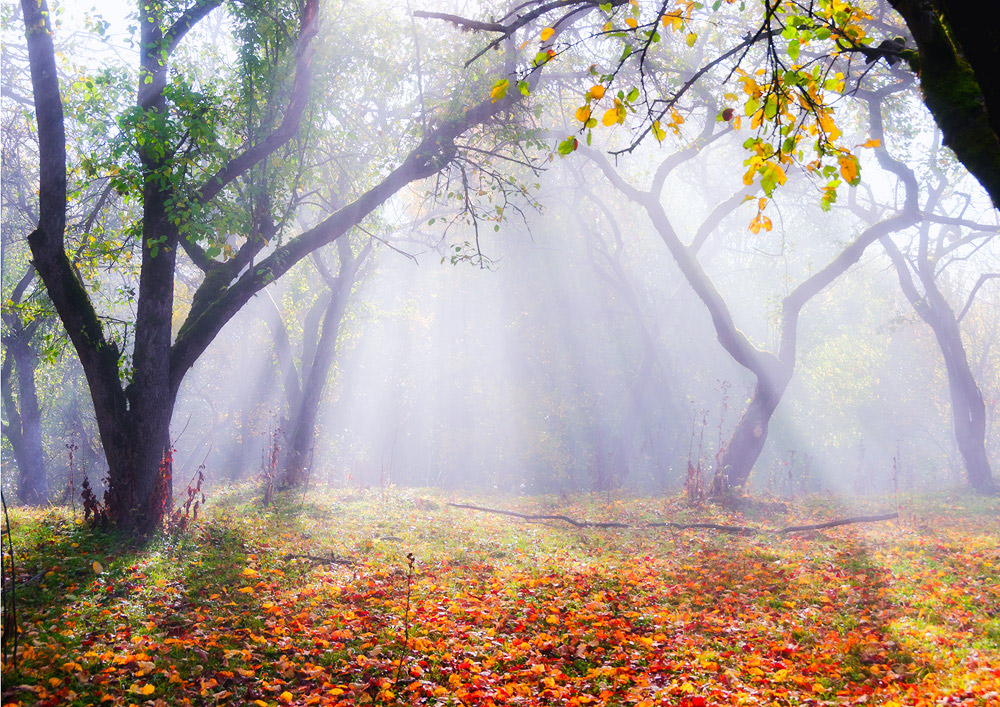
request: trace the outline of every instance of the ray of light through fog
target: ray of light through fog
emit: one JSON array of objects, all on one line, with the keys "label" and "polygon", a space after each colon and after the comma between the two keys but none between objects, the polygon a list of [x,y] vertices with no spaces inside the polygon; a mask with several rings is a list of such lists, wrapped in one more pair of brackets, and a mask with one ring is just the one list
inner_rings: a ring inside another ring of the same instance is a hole
[{"label": "ray of light through fog", "polygon": [[[610,181],[582,152],[543,161],[537,176],[514,164],[528,189],[499,225],[482,220],[478,234],[462,218],[450,225],[456,200],[428,198],[432,184],[419,184],[395,197],[385,211],[348,235],[355,253],[370,246],[346,299],[330,375],[324,387],[309,463],[314,484],[375,486],[408,485],[518,493],[567,493],[621,489],[655,494],[683,488],[692,466],[710,476],[753,394],[754,377],[724,350],[709,314],[646,212]],[[951,420],[946,373],[933,335],[901,294],[892,263],[875,243],[858,263],[807,302],[798,321],[795,370],[773,418],[750,481],[753,490],[782,498],[818,491],[852,495],[942,488],[961,482],[963,471]],[[670,173],[659,200],[678,235],[703,268],[738,330],[765,353],[779,350],[783,299],[832,261],[864,228],[901,198],[900,182],[864,153],[865,186],[823,214],[814,180],[793,174],[768,206],[774,229],[749,233],[757,192],[742,193],[745,129],[724,135]],[[316,346],[317,324],[332,293],[317,264],[307,260],[255,298],[230,322],[183,382],[172,424],[180,486],[202,465],[214,480],[248,480],[274,464],[274,454],[290,445],[285,360],[305,385],[304,355]],[[970,360],[989,407],[987,446],[996,469],[1000,447],[1000,320],[997,287],[984,287],[963,321]],[[629,184],[645,190],[662,160],[694,141],[711,114],[694,110],[674,145],[648,146],[613,165]],[[941,281],[956,311],[980,275],[996,266],[1000,253],[994,238],[966,258],[955,259]],[[951,214],[995,228],[996,219],[978,186],[961,174],[944,198],[955,201]],[[915,159],[941,147],[922,106],[911,92],[908,132],[895,149]],[[393,165],[396,147],[381,145],[365,155],[339,154],[329,158],[344,170],[379,174]],[[103,2],[97,8],[119,47],[130,19],[124,3]],[[381,127],[374,109],[360,127],[331,118],[348,146],[355,132]],[[87,4],[68,4],[60,16],[64,27],[84,24]],[[562,116],[547,112],[541,117],[550,143],[563,134]],[[415,77],[400,76],[398,99],[418,102]],[[335,243],[322,250],[323,266],[335,277],[341,267]],[[947,244],[960,237],[940,222],[925,227]],[[621,135],[596,138],[596,153],[620,146]],[[895,235],[901,249],[913,248],[918,228]],[[853,114],[844,125],[864,141],[863,119]],[[318,218],[307,204],[296,218],[306,227]],[[421,36],[429,53],[434,26],[424,24]],[[333,171],[315,193],[335,192]],[[336,198],[356,196],[362,186],[351,186]],[[471,197],[491,209],[485,190]],[[191,293],[181,274],[178,290]]]}]

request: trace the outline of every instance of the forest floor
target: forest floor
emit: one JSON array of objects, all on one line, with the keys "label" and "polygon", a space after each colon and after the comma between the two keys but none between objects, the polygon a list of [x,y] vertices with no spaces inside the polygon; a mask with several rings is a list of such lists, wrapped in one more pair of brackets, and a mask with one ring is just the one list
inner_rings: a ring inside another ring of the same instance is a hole
[{"label": "forest floor", "polygon": [[535,523],[448,506],[448,500],[598,521],[694,520],[769,528],[896,509],[891,498],[851,506],[831,498],[800,499],[784,511],[731,513],[712,507],[689,509],[681,498],[551,497],[460,498],[417,489],[339,490],[278,498],[266,509],[247,487],[216,491],[201,517],[182,533],[161,535],[147,542],[89,531],[70,509],[11,510],[19,644],[15,665],[4,655],[2,697],[3,705],[466,705],[838,705],[1000,705],[1000,500],[958,496],[900,500],[899,519],[802,533],[737,535],[707,530],[578,529],[561,522]]}]

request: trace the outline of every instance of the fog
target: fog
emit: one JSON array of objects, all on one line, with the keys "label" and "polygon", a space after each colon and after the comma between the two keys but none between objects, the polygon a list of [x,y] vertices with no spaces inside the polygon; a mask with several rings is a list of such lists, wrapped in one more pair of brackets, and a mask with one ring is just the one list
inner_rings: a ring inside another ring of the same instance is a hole
[{"label": "fog", "polygon": [[[370,267],[352,290],[330,382],[323,401],[311,463],[313,484],[429,486],[509,493],[566,493],[614,490],[659,493],[685,488],[689,462],[701,467],[706,485],[753,391],[753,378],[720,347],[707,309],[692,291],[647,220],[580,159],[546,164],[535,199],[544,206],[479,237],[483,260],[467,257],[470,229],[453,228],[446,235],[422,222],[420,232],[386,236],[401,252],[377,243]],[[887,258],[873,246],[860,262],[807,305],[799,329],[797,365],[750,481],[753,491],[785,498],[820,491],[851,495],[946,488],[962,483],[962,459],[955,442],[941,355],[932,334],[902,297]],[[762,348],[777,345],[779,299],[836,255],[864,225],[861,219],[821,212],[807,184],[799,180],[777,198],[780,225],[769,233],[748,234],[754,204],[738,205],[707,235],[698,255],[742,330]],[[230,337],[192,371],[190,393],[215,383],[236,391],[234,412],[218,410],[231,421],[216,433],[231,446],[216,443],[205,464],[214,473],[245,479],[269,465],[272,445],[282,446],[285,416],[272,344],[254,305],[225,331]],[[732,173],[741,156],[731,139],[669,179],[666,203],[690,241],[715,206],[742,190]],[[991,413],[987,441],[994,460],[997,453],[995,406],[998,379],[996,295],[982,292],[969,317],[980,336],[967,339]],[[305,274],[265,295],[281,304],[289,328],[304,327],[289,311],[303,312],[316,293],[315,281]],[[966,294],[981,265],[955,269],[949,285]],[[182,456],[204,454],[189,431],[176,442]],[[173,427],[200,413],[199,405],[181,405]],[[975,257],[996,258],[984,248]]]},{"label": "fog", "polygon": [[[510,113],[512,137],[495,124],[456,140],[456,158],[434,175],[405,187],[359,224],[259,292],[229,321],[183,379],[170,424],[175,490],[203,469],[210,483],[279,483],[302,424],[311,432],[300,451],[307,486],[422,487],[515,494],[716,492],[741,444],[752,446],[749,478],[731,481],[754,494],[784,498],[819,492],[846,496],[923,492],[966,485],[966,461],[956,439],[953,393],[939,340],[902,289],[897,264],[919,274],[923,257],[961,329],[960,343],[985,405],[985,449],[995,477],[1000,460],[1000,288],[986,275],[1000,268],[996,213],[985,194],[942,144],[911,80],[876,110],[885,112],[882,145],[862,148],[872,134],[872,108],[862,101],[837,107],[839,124],[861,159],[861,186],[842,186],[829,212],[821,208],[825,184],[803,169],[791,169],[762,212],[771,225],[754,228],[761,187],[744,183],[750,120],[721,119],[719,97],[693,99],[675,133],[613,158],[634,136],[622,126],[594,134],[593,143],[563,157],[553,147],[571,133],[579,96],[594,80],[572,77],[538,90],[536,112]],[[466,70],[462,64],[485,44],[482,36],[423,21],[420,26],[421,73],[412,68],[411,39],[401,39],[399,56],[355,51],[392,36],[395,10],[379,10],[371,21],[341,7],[317,44],[315,79],[324,87],[308,117],[317,131],[282,158],[303,165],[298,175],[270,175],[277,186],[265,201],[249,182],[232,203],[282,214],[276,237],[242,272],[379,183],[397,164],[416,134],[451,105],[469,106],[488,94],[501,60],[485,57],[485,68]],[[45,457],[53,499],[83,475],[99,486],[107,473],[80,363],[56,324],[44,334],[57,350],[36,360]],[[29,259],[23,237],[31,224],[16,196],[36,175],[8,173],[16,154],[33,163],[33,143],[18,149],[17,102],[5,93],[4,296],[7,301]],[[122,254],[139,246],[126,241],[112,262],[96,261],[86,273],[110,332],[119,326],[123,350],[131,352],[137,273]],[[797,306],[793,325],[782,312],[863,234],[896,217],[909,197],[920,203],[921,220],[892,227]],[[174,337],[178,333],[204,275],[181,254],[175,276]],[[222,42],[201,65],[198,87],[226,78],[235,50]],[[234,217],[232,232],[213,232],[224,255],[242,247],[256,221]],[[100,217],[104,236],[127,230],[137,207],[123,204]],[[759,424],[750,420],[762,386],[779,403]],[[4,487],[17,488],[14,450],[4,438]],[[912,185],[875,154],[885,149],[917,175]],[[228,21],[217,17],[196,36],[202,43],[226,33]],[[5,393],[5,419],[24,402],[23,391]],[[572,59],[571,68],[607,59],[594,49]],[[99,139],[81,128],[79,156]],[[301,416],[310,394],[318,400],[313,418]]]}]

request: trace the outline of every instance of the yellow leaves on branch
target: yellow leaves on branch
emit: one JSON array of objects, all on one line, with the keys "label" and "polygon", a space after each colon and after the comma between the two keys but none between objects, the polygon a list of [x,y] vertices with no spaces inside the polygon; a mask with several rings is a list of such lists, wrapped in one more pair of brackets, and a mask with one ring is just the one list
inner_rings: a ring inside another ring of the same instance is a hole
[{"label": "yellow leaves on branch", "polygon": [[613,125],[623,123],[627,114],[625,107],[620,100],[616,98],[614,102],[614,106],[606,111],[602,119],[603,126],[609,127]]},{"label": "yellow leaves on branch", "polygon": [[590,106],[586,105],[578,108],[575,114],[576,119],[582,123],[586,123],[590,119],[591,115],[591,110]]},{"label": "yellow leaves on branch", "polygon": [[589,96],[594,100],[598,100],[602,99],[605,94],[606,88],[602,85],[598,84],[591,87],[588,92]]},{"label": "yellow leaves on branch", "polygon": [[838,162],[840,169],[840,173],[844,180],[850,185],[855,186],[860,182],[860,171],[858,161],[856,157],[850,153],[844,152],[838,158]]}]

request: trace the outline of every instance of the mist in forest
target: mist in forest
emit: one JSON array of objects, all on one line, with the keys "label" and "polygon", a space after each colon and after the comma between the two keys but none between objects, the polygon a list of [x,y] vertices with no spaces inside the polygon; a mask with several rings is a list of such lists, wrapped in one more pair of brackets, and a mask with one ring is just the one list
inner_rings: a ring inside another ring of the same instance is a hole
[{"label": "mist in forest", "polygon": [[[541,208],[481,235],[477,254],[469,227],[445,233],[423,220],[410,233],[398,232],[375,248],[350,296],[309,462],[313,484],[357,487],[426,486],[507,493],[670,492],[685,488],[693,466],[706,487],[753,392],[754,380],[719,344],[708,311],[682,276],[660,238],[640,213],[593,171],[567,160],[548,163],[537,195]],[[799,327],[797,366],[750,479],[753,491],[785,499],[819,491],[851,495],[929,490],[961,483],[962,463],[951,428],[947,386],[933,336],[902,298],[887,259],[873,253],[807,305]],[[226,330],[227,336],[195,370],[174,421],[185,471],[203,462],[213,475],[240,480],[265,472],[287,441],[281,375],[269,332],[257,302]],[[707,237],[698,254],[741,330],[762,349],[777,346],[781,299],[838,253],[864,223],[821,213],[805,184],[791,184],[779,200],[781,224],[765,235],[746,232],[754,204],[736,205]],[[691,164],[669,179],[666,204],[689,241],[715,206],[738,191],[729,172],[737,147],[722,144],[706,158],[715,164]],[[289,331],[309,330],[303,316],[322,291],[316,278],[305,274],[266,291],[266,307],[279,303]],[[997,398],[995,295],[975,305],[984,336],[972,345],[987,399]],[[964,275],[956,273],[954,287],[969,287]],[[996,434],[986,436],[995,456]]]},{"label": "mist in forest", "polygon": [[[628,143],[623,133],[602,134],[566,157],[551,147],[568,133],[565,100],[522,120],[536,145],[517,154],[488,130],[458,146],[454,164],[395,195],[382,209],[257,293],[221,331],[181,384],[170,427],[175,488],[181,489],[202,470],[210,483],[280,481],[290,463],[310,486],[355,487],[425,486],[512,494],[609,492],[710,494],[739,455],[753,470],[735,486],[781,499],[819,492],[854,495],[927,491],[964,484],[965,462],[956,437],[952,394],[940,342],[901,287],[900,272],[927,259],[934,284],[959,320],[967,361],[985,402],[986,453],[995,471],[1000,463],[1000,290],[980,276],[998,269],[997,215],[974,180],[956,168],[911,85],[884,108],[894,118],[893,149],[919,176],[912,185],[875,158],[880,145],[862,150],[863,186],[841,189],[838,202],[824,203],[823,186],[807,174],[791,173],[764,208],[759,190],[744,183],[746,131],[710,101],[692,106],[672,137],[615,159],[607,153]],[[351,106],[326,118],[329,135],[300,150],[309,182],[276,190],[274,200],[299,198],[283,226],[291,237],[348,203],[393,166],[402,138],[390,131],[403,117],[414,132],[427,102],[469,100],[459,90],[449,94],[431,74],[406,73],[402,57],[359,56],[346,41],[321,45],[315,71],[329,102],[354,85],[342,67],[356,61],[373,77]],[[81,367],[66,344],[38,368],[45,456],[53,499],[83,475],[99,486],[106,469]],[[16,206],[33,175],[16,172],[15,151],[5,153],[4,290],[6,300],[28,262],[22,235],[30,224]],[[105,307],[109,329],[134,317],[135,270],[102,266],[87,272]],[[927,218],[889,230],[834,276],[819,283],[857,239],[901,209],[910,188]],[[176,274],[175,336],[203,275],[182,255]],[[336,21],[371,44],[388,32],[345,9]],[[429,28],[422,29],[425,65],[457,66]],[[844,110],[843,127],[861,146],[870,134],[865,109]],[[199,71],[225,74],[234,49],[219,46]],[[14,450],[4,438],[4,486],[15,486]],[[200,30],[204,39],[226,33],[227,20],[215,19]],[[247,236],[235,232],[217,244],[222,252],[237,250]],[[108,233],[128,222],[124,210],[102,222]],[[5,393],[5,408],[24,401],[24,392]],[[480,38],[472,34],[458,48],[469,54]],[[127,324],[120,335],[126,349],[132,345]],[[263,199],[250,207],[281,210]],[[45,342],[66,340],[53,328]]]}]

